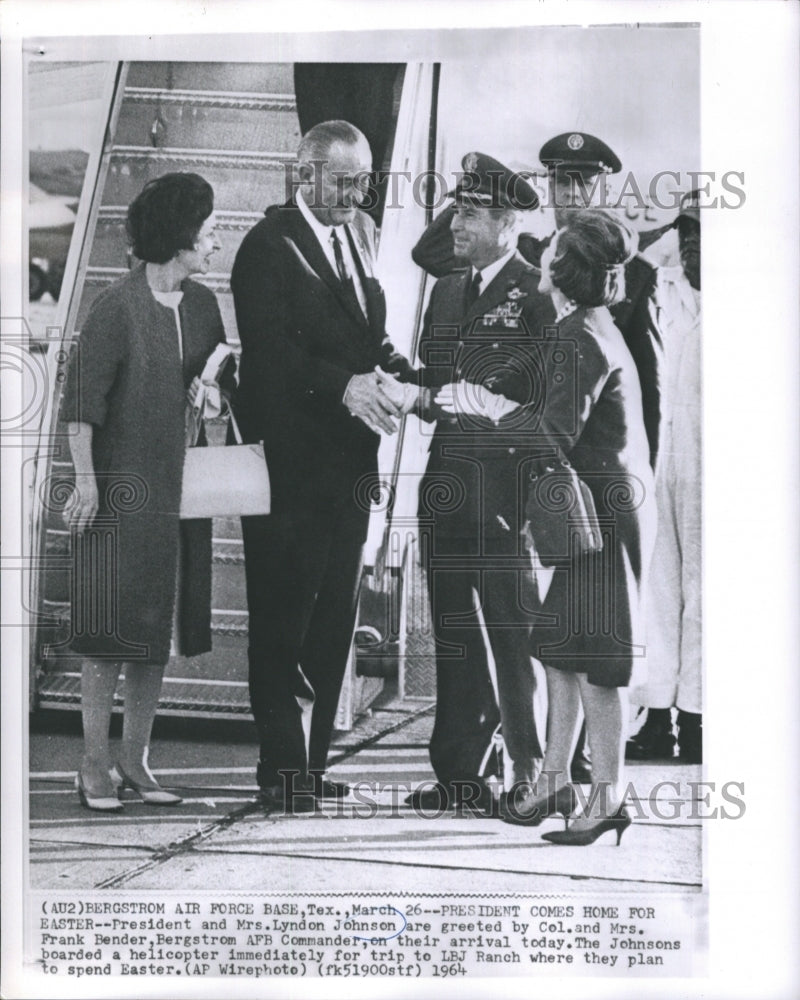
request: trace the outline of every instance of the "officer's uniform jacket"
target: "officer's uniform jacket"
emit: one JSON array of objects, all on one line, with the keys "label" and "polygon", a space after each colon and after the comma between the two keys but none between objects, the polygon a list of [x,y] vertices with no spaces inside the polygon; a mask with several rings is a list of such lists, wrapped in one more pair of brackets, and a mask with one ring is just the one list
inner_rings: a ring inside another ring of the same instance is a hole
[{"label": "officer's uniform jacket", "polygon": [[521,404],[520,409],[494,423],[488,418],[449,414],[437,408],[426,416],[436,418],[426,472],[420,487],[419,526],[432,528],[435,552],[435,538],[458,538],[479,543],[478,553],[518,552],[527,479],[533,457],[542,455],[543,439],[537,433],[546,356],[554,347],[545,337],[547,324],[553,324],[555,314],[550,297],[538,292],[539,272],[516,252],[471,306],[467,306],[472,269],[458,270],[440,279],[433,288],[425,318],[418,356],[425,367],[422,382],[434,388],[462,380],[482,385]]},{"label": "officer's uniform jacket", "polygon": [[[635,255],[625,266],[626,298],[612,307],[610,312],[635,362],[641,386],[643,413],[650,451],[650,464],[655,467],[663,405],[662,381],[664,364],[664,344],[653,299],[656,282],[656,269],[639,255]],[[455,208],[447,207],[426,229],[412,251],[412,257],[417,264],[433,276],[441,278],[463,264],[463,260],[455,256],[450,226]],[[543,252],[551,238],[541,239],[527,233],[520,233],[518,251],[525,260],[538,267]]]}]

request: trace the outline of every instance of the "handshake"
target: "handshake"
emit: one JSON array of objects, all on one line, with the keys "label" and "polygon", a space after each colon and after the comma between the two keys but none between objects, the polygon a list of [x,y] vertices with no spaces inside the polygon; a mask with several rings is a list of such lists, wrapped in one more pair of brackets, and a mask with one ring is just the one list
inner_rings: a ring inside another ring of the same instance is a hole
[{"label": "handshake", "polygon": [[353,416],[359,418],[372,430],[377,433],[395,434],[398,426],[393,418],[400,418],[415,408],[420,396],[420,390],[415,384],[403,383],[377,366],[374,372],[351,376],[342,401]]},{"label": "handshake", "polygon": [[[374,372],[353,376],[348,384],[343,400],[352,415],[359,418],[374,432],[392,434],[398,430],[394,420],[407,414],[423,401],[423,393],[428,393],[425,403],[429,407],[431,390],[420,389],[415,384],[403,383],[377,366]],[[501,419],[517,409],[520,404],[500,394],[494,393],[479,384],[461,381],[440,387],[434,401],[446,413],[484,418],[497,425]]]}]

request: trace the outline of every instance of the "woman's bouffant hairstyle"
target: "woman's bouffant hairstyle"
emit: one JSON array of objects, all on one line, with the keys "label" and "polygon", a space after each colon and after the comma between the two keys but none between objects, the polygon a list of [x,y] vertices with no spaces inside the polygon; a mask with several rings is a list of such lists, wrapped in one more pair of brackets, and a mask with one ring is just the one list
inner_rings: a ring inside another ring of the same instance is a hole
[{"label": "woman's bouffant hairstyle", "polygon": [[569,211],[565,226],[556,233],[557,246],[555,256],[550,266],[551,279],[554,285],[570,299],[579,305],[592,307],[613,305],[625,298],[625,266],[636,252],[638,240],[634,231],[608,212],[596,209],[574,210]]},{"label": "woman's bouffant hairstyle", "polygon": [[151,263],[164,264],[173,258],[180,250],[193,248],[203,224],[213,211],[214,195],[212,187],[205,179],[194,173],[169,173],[150,181],[129,206],[126,226],[133,253],[137,258]]}]

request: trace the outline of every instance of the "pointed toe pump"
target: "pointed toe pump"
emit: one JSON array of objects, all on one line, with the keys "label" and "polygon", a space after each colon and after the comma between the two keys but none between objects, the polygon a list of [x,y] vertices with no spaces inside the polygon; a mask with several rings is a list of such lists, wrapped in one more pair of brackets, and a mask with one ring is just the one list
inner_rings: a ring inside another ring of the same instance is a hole
[{"label": "pointed toe pump", "polygon": [[503,821],[511,824],[527,826],[538,826],[544,819],[557,814],[562,814],[566,820],[575,808],[577,801],[575,789],[570,783],[545,796],[532,800],[528,805],[523,801],[518,809],[514,801],[512,792],[506,800],[501,815]]},{"label": "pointed toe pump", "polygon": [[603,834],[613,830],[616,834],[616,845],[620,844],[623,833],[631,824],[632,820],[627,810],[623,804],[613,816],[603,819],[589,827],[577,830],[571,827],[561,831],[554,831],[543,834],[542,839],[554,844],[577,846],[586,846],[593,843]]},{"label": "pointed toe pump", "polygon": [[119,763],[117,763],[116,770],[121,780],[121,787],[130,789],[136,793],[144,803],[149,805],[166,806],[177,805],[183,801],[182,797],[160,787],[155,780],[153,785],[143,785],[133,780],[125,771]]},{"label": "pointed toe pump", "polygon": [[93,811],[111,813],[117,813],[123,810],[123,805],[116,796],[94,796],[89,793],[84,783],[82,774],[80,772],[76,775],[75,782],[75,787],[81,804],[86,808]]}]

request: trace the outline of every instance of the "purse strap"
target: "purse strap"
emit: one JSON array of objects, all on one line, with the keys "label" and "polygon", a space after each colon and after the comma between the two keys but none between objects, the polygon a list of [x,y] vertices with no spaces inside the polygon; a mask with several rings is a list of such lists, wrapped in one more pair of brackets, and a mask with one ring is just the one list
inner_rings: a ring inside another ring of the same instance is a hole
[{"label": "purse strap", "polygon": [[[199,406],[196,399],[194,406],[187,403],[187,422],[186,447],[192,447],[196,445],[203,419],[202,413],[205,407],[205,399],[206,383],[218,384],[217,380],[226,364],[234,354],[233,350],[228,344],[223,342],[217,345],[208,358],[200,376],[200,386],[198,390],[200,401]],[[231,408],[229,400],[223,397],[223,408],[218,416],[224,416],[226,406],[227,408],[237,445],[242,443],[242,437]]]},{"label": "purse strap", "polygon": [[226,400],[226,406],[230,421],[230,425],[233,431],[235,440],[237,445],[242,445],[243,441],[238,424],[235,418],[230,402]]},{"label": "purse strap", "polygon": [[[220,416],[225,416],[227,411],[236,444],[243,445],[243,439],[229,400],[224,399],[224,408]],[[203,417],[198,415],[193,421],[191,431],[190,440],[187,441],[187,447],[192,447],[196,446],[201,424],[203,423]],[[191,415],[193,408],[189,406],[188,411]]]}]

